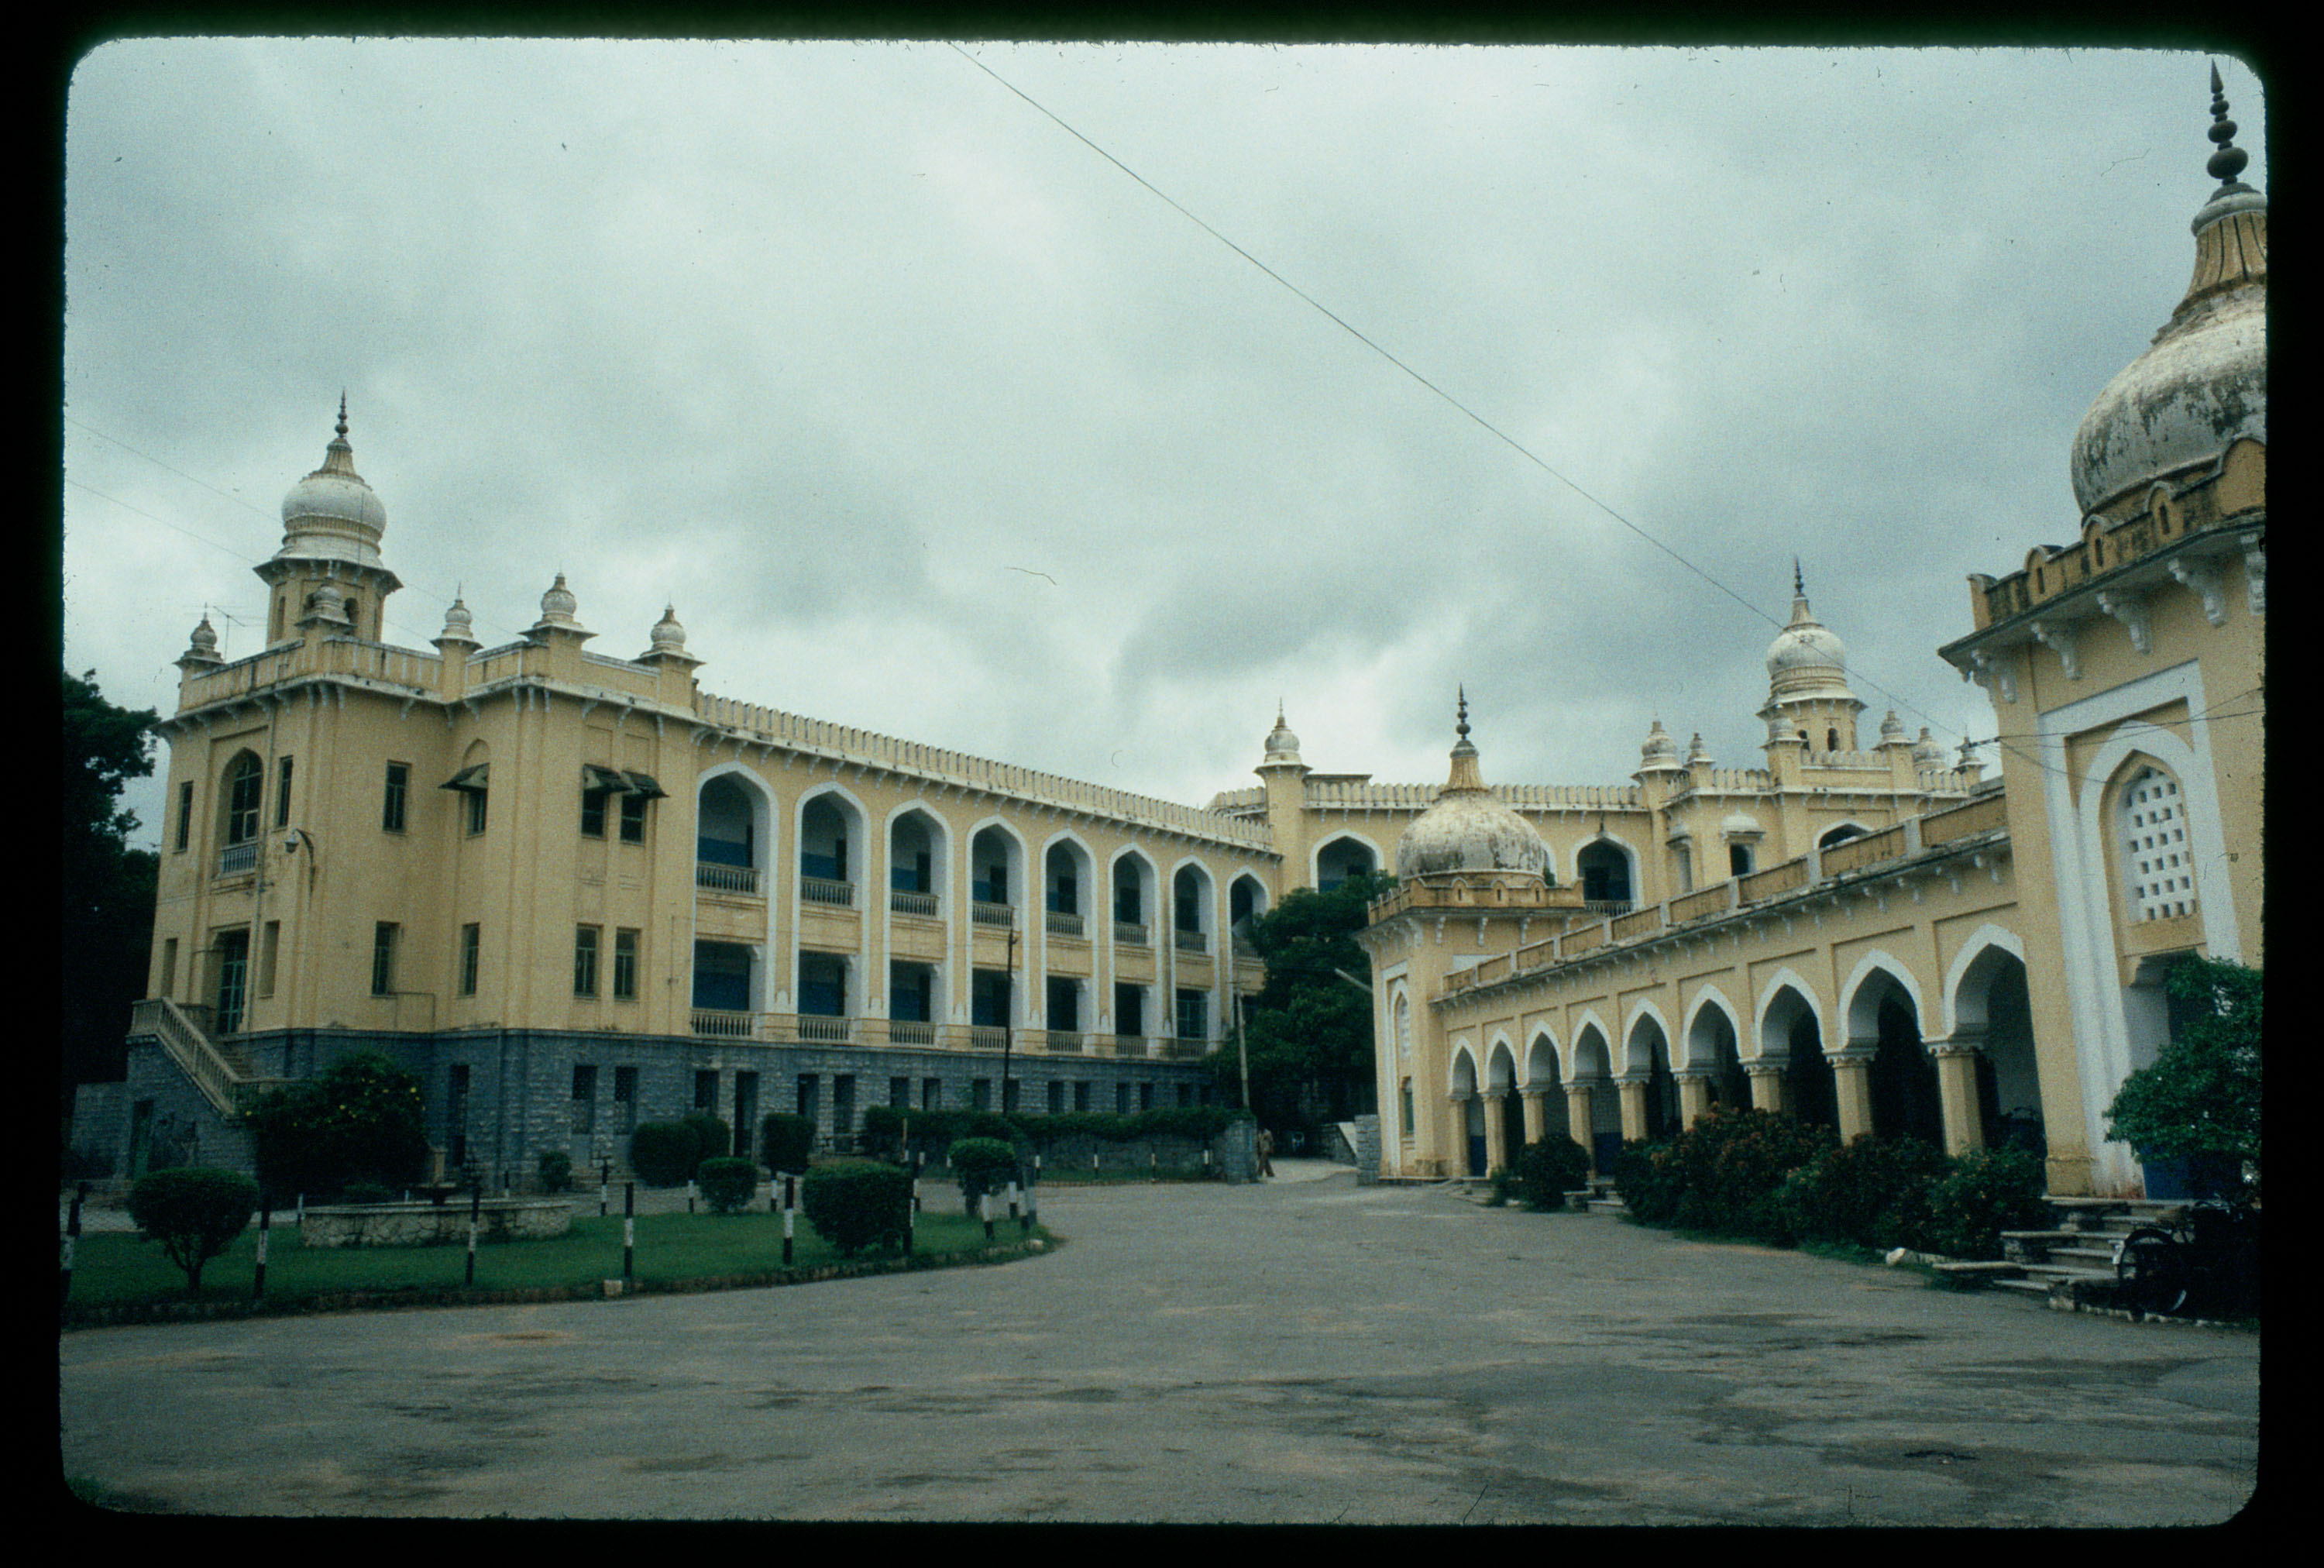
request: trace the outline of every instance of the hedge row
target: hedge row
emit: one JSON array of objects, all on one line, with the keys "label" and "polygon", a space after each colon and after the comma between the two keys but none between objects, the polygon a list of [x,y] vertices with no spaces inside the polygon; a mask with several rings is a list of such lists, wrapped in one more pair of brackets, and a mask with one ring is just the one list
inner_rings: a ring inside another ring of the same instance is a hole
[{"label": "hedge row", "polygon": [[1775,1111],[1715,1108],[1678,1136],[1660,1143],[1627,1145],[1616,1167],[1615,1185],[1634,1219],[1788,1246],[1805,1241],[1845,1242],[1879,1250],[1900,1247],[1962,1259],[1997,1259],[2004,1230],[2036,1228],[2047,1222],[2046,1173],[2041,1158],[2016,1149],[1979,1150],[1955,1159],[1916,1139],[1883,1140],[1864,1134],[1842,1146],[1829,1129],[1810,1128]]},{"label": "hedge row", "polygon": [[1203,1144],[1213,1139],[1243,1113],[1222,1107],[1165,1107],[1130,1114],[1070,1112],[1035,1116],[973,1111],[923,1111],[874,1105],[862,1113],[862,1137],[874,1148],[891,1148],[907,1125],[914,1148],[936,1148],[962,1138],[985,1138],[1044,1148],[1066,1139],[1087,1138],[1120,1143],[1155,1138],[1177,1138]]}]

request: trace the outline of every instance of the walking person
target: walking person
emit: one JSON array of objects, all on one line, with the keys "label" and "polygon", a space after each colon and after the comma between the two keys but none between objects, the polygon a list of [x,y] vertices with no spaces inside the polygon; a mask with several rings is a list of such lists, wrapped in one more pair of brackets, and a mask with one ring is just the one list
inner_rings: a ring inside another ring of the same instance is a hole
[{"label": "walking person", "polygon": [[1275,1175],[1272,1167],[1271,1158],[1274,1143],[1271,1133],[1263,1128],[1259,1132],[1258,1144],[1259,1176],[1262,1179],[1272,1179]]}]

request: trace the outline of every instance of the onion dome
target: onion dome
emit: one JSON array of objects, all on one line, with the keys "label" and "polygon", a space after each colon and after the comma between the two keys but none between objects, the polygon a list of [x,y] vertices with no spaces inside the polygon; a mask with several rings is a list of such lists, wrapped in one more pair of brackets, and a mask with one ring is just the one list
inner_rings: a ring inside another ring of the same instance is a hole
[{"label": "onion dome", "polygon": [[1522,878],[1539,885],[1545,881],[1550,856],[1541,835],[1519,814],[1493,797],[1480,779],[1475,749],[1469,740],[1464,693],[1456,726],[1459,738],[1452,752],[1450,775],[1433,803],[1405,831],[1397,850],[1397,875],[1403,880],[1458,875],[1489,881]]},{"label": "onion dome", "polygon": [[1845,681],[1845,646],[1841,640],[1814,619],[1795,563],[1795,591],[1790,622],[1770,645],[1766,662],[1771,683],[1771,702],[1829,696],[1853,697]]},{"label": "onion dome", "polygon": [[1923,726],[1913,748],[1913,759],[1917,768],[1924,769],[1939,769],[1944,765],[1945,753],[1941,744],[1934,741],[1928,726]]},{"label": "onion dome", "polygon": [[1675,742],[1669,736],[1657,719],[1653,722],[1648,738],[1642,746],[1642,759],[1640,771],[1656,771],[1681,768]]},{"label": "onion dome", "polygon": [[206,612],[203,618],[190,634],[188,648],[177,662],[182,666],[188,664],[216,664],[223,662],[218,648],[218,638]]},{"label": "onion dome", "polygon": [[577,598],[567,587],[565,575],[560,571],[550,588],[543,594],[540,603],[541,615],[533,631],[552,627],[577,630],[579,624],[576,620]]},{"label": "onion dome", "polygon": [[666,604],[664,616],[653,626],[650,634],[650,651],[654,653],[683,653],[687,634],[684,628],[675,616],[673,605]]},{"label": "onion dome", "polygon": [[335,438],[328,444],[323,466],[292,486],[281,505],[286,537],[276,558],[327,559],[375,567],[383,567],[379,546],[385,522],[384,504],[354,468],[343,393]]},{"label": "onion dome", "polygon": [[1892,708],[1887,711],[1880,727],[1878,745],[1883,748],[1907,745],[1911,743],[1904,733],[1904,727],[1895,711]]},{"label": "onion dome", "polygon": [[446,613],[443,628],[435,641],[438,642],[453,642],[474,643],[478,640],[474,635],[472,615],[462,596],[456,592],[456,598]]},{"label": "onion dome", "polygon": [[2266,440],[2266,355],[2267,207],[2265,196],[2237,180],[2249,156],[2231,144],[2236,130],[2214,67],[2211,139],[2218,145],[2207,168],[2222,183],[2193,219],[2197,263],[2185,295],[2148,350],[2111,381],[2091,405],[2072,444],[2071,477],[2079,507],[2086,516],[2172,475],[2213,464],[2239,438]]},{"label": "onion dome", "polygon": [[1773,710],[1763,715],[1767,723],[1766,744],[1772,744],[1804,742],[1805,737],[1790,715],[1780,710]]},{"label": "onion dome", "polygon": [[1709,752],[1699,732],[1692,734],[1686,759],[1689,767],[1711,764],[1714,760]]},{"label": "onion dome", "polygon": [[348,624],[345,594],[334,584],[327,581],[318,586],[309,599],[308,619],[343,625]]},{"label": "onion dome", "polygon": [[1262,765],[1282,763],[1296,764],[1301,761],[1298,738],[1288,727],[1279,703],[1277,721],[1266,738]]}]

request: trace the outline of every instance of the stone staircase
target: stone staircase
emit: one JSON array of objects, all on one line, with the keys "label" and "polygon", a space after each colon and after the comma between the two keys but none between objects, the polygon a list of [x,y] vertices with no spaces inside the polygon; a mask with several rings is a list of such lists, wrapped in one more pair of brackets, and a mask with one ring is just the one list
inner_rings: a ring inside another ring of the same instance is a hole
[{"label": "stone staircase", "polygon": [[2036,1297],[2073,1299],[2095,1287],[2109,1287],[2116,1281],[2115,1248],[2136,1226],[2155,1222],[2162,1214],[2183,1205],[2171,1201],[2086,1197],[2051,1197],[2048,1202],[2057,1223],[2052,1228],[2002,1232],[2005,1259],[1990,1262],[1939,1262],[1937,1271]]}]

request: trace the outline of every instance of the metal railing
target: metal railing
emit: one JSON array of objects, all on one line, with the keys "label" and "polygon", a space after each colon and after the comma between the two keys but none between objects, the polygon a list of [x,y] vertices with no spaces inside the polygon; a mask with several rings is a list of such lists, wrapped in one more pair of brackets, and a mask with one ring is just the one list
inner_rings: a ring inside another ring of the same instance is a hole
[{"label": "metal railing", "polygon": [[259,839],[253,839],[225,846],[220,852],[217,874],[221,877],[243,874],[253,872],[257,865],[260,844]]},{"label": "metal railing", "polygon": [[1079,914],[1051,910],[1046,912],[1046,928],[1049,934],[1082,937],[1085,936],[1084,919]]},{"label": "metal railing", "polygon": [[1114,940],[1117,945],[1147,946],[1149,941],[1148,927],[1144,923],[1116,920],[1114,924]]},{"label": "metal railing", "polygon": [[939,906],[937,895],[931,893],[890,890],[890,907],[891,912],[927,918],[939,918]]},{"label": "metal railing", "polygon": [[1012,928],[1015,924],[1015,909],[1011,905],[978,900],[972,903],[972,918],[974,922],[981,925]]},{"label": "metal railing", "polygon": [[1180,951],[1207,954],[1210,950],[1208,935],[1203,931],[1180,928],[1174,932],[1175,945]]}]

